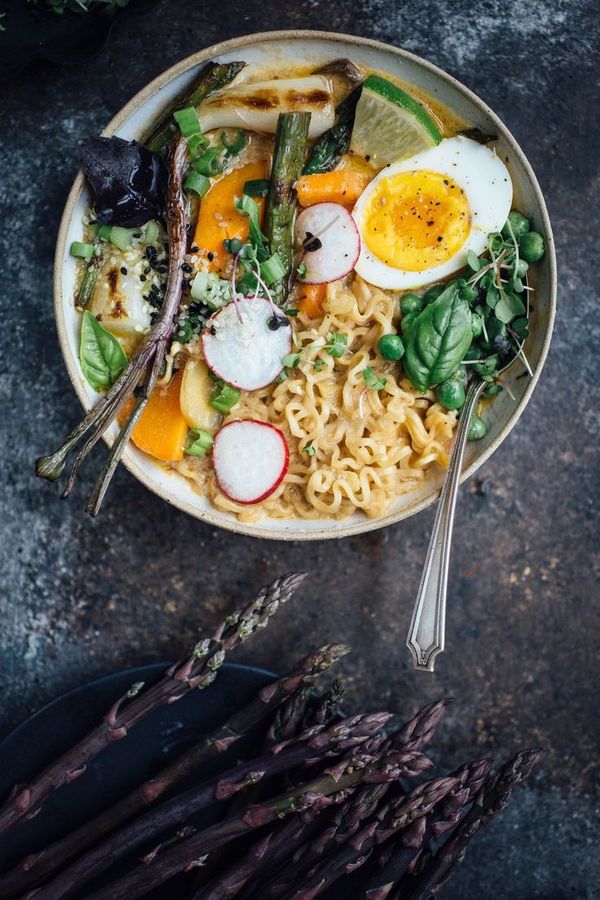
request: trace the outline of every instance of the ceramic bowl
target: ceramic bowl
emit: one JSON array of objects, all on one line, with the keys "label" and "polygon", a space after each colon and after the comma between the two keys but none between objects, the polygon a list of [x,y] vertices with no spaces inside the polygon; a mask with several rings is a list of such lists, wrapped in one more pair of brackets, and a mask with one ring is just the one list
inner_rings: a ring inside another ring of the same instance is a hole
[{"label": "ceramic bowl", "polygon": [[[468,445],[462,479],[467,479],[486,461],[513,429],[528,403],[541,372],[549,347],[555,310],[556,280],[555,254],[550,222],[539,184],[520,146],[492,110],[461,83],[430,63],[402,49],[361,37],[314,31],[282,31],[250,35],[211,46],[182,61],[148,84],[112,120],[102,133],[131,139],[140,136],[165,106],[195,80],[202,65],[209,60],[227,61],[241,58],[252,67],[274,69],[301,64],[315,67],[336,57],[346,57],[415,86],[473,127],[498,135],[497,151],[507,163],[513,180],[515,206],[533,219],[534,227],[545,236],[547,251],[542,261],[532,268],[531,283],[535,290],[527,352],[534,377],[519,377],[523,369],[515,363],[507,379],[511,391],[504,391],[485,412],[489,429],[486,438]],[[444,472],[430,473],[418,490],[400,497],[386,516],[369,520],[361,512],[342,520],[330,519],[314,521],[265,519],[255,524],[240,523],[234,516],[216,509],[186,480],[175,473],[167,472],[130,444],[123,457],[124,464],[144,485],[178,508],[210,524],[257,537],[288,540],[308,540],[348,536],[389,525],[418,513],[437,499]],[[75,262],[69,255],[70,242],[81,237],[81,216],[90,199],[81,172],[72,186],[62,218],[55,257],[55,314],[61,347],[71,381],[86,411],[98,397],[82,378],[78,360],[79,317],[73,305]],[[111,443],[117,426],[105,436]]]}]

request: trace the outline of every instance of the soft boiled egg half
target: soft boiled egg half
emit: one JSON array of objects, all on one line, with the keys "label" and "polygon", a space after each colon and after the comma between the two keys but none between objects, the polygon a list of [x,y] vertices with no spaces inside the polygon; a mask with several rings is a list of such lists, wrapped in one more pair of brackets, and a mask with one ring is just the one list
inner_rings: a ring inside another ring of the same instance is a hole
[{"label": "soft boiled egg half", "polygon": [[440,144],[399,162],[388,165],[369,184],[357,201],[353,213],[361,238],[361,252],[355,269],[366,281],[381,288],[402,290],[416,288],[445,278],[464,267],[469,249],[479,256],[485,249],[489,232],[501,231],[512,205],[512,182],[507,168],[491,148],[464,137],[458,136],[442,140]]}]

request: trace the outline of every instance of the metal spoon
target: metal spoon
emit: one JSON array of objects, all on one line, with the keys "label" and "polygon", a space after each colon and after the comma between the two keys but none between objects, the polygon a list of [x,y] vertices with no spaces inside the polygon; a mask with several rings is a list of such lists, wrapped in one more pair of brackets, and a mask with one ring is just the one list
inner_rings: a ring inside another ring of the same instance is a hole
[{"label": "metal spoon", "polygon": [[[474,377],[469,387],[461,413],[451,453],[447,471],[442,488],[406,643],[413,657],[414,666],[417,670],[433,672],[436,658],[445,648],[445,625],[448,575],[452,533],[460,476],[468,432],[472,416],[486,383],[478,377]],[[520,358],[529,366],[522,353],[522,342],[516,356],[512,357],[500,372],[505,372],[515,359]]]}]

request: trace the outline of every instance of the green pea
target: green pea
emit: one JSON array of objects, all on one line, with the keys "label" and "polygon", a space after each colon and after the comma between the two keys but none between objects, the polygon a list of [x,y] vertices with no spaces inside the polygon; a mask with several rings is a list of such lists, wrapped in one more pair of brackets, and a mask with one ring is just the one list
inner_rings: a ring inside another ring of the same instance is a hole
[{"label": "green pea", "polygon": [[480,440],[486,435],[488,429],[486,424],[481,417],[474,415],[470,423],[467,438],[469,441]]},{"label": "green pea", "polygon": [[521,257],[528,262],[535,262],[541,259],[545,252],[545,243],[542,235],[534,231],[530,231],[521,238],[519,244],[519,249]]},{"label": "green pea", "polygon": [[396,334],[385,334],[378,340],[378,351],[383,358],[389,361],[395,361],[400,360],[403,356],[405,351],[401,337]]},{"label": "green pea", "polygon": [[498,361],[497,356],[490,356],[482,362],[474,365],[474,371],[478,374],[483,376],[492,374],[497,369]]},{"label": "green pea", "polygon": [[497,382],[493,382],[484,389],[483,394],[484,396],[489,398],[497,396],[503,389],[501,385]]},{"label": "green pea", "polygon": [[510,233],[508,227],[509,223],[515,238],[519,239],[528,232],[530,227],[528,219],[520,213],[516,211],[511,211],[508,216],[506,224],[503,229],[503,233],[506,237],[510,237]]},{"label": "green pea", "polygon": [[458,409],[463,406],[465,399],[465,389],[458,379],[451,378],[439,384],[435,389],[436,396],[439,403],[447,409]]},{"label": "green pea", "polygon": [[529,266],[526,260],[520,258],[516,263],[514,271],[516,276],[521,278],[527,273]]},{"label": "green pea", "polygon": [[431,303],[438,298],[445,288],[446,286],[442,284],[431,287],[427,290],[423,297],[423,302],[427,305]]},{"label": "green pea", "polygon": [[409,314],[421,311],[424,305],[424,302],[422,297],[414,293],[408,293],[401,298],[400,303],[400,309],[403,316],[409,315]]}]

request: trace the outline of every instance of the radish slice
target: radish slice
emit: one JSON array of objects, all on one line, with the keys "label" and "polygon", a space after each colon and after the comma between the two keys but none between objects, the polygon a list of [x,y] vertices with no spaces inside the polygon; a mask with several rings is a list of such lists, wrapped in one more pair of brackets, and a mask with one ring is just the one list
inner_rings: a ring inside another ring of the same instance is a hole
[{"label": "radish slice", "polygon": [[274,319],[273,310],[268,300],[258,297],[238,300],[239,318],[234,302],[229,303],[210,317],[202,334],[202,352],[207,365],[217,377],[244,391],[252,391],[270,384],[283,369],[283,358],[291,351],[292,331],[289,319],[278,311],[277,319],[281,324],[274,330],[267,324]]},{"label": "radish slice", "polygon": [[[339,204],[326,202],[313,205],[305,209],[298,215],[295,225],[295,241],[298,251],[302,253],[302,261],[306,267],[306,274],[301,280],[309,284],[319,284],[337,280],[348,274],[354,268],[360,253],[360,239],[358,229],[349,211]],[[313,235],[317,240],[318,249],[303,251],[302,246],[306,247],[308,235]]]},{"label": "radish slice", "polygon": [[213,448],[213,462],[218,483],[221,491],[234,501],[245,504],[254,504],[266,499],[279,485],[287,472],[289,461],[289,449],[284,434],[275,426],[253,419],[231,421],[219,430],[215,438]]}]

